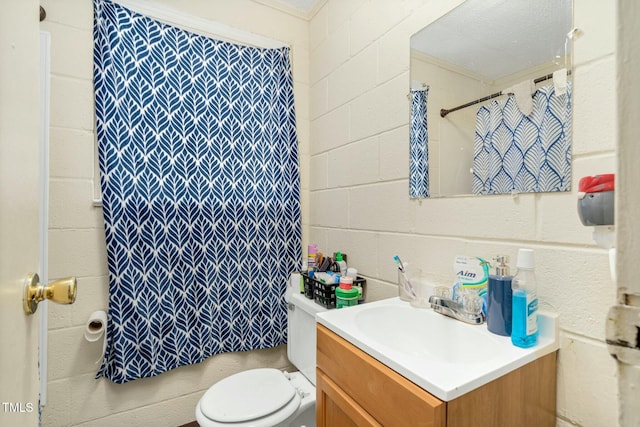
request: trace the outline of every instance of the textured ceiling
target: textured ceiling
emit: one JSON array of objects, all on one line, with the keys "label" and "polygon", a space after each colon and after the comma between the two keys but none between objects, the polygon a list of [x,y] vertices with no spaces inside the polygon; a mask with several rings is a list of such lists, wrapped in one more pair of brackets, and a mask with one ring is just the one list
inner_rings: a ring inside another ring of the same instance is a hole
[{"label": "textured ceiling", "polygon": [[468,0],[461,5],[412,36],[411,47],[436,58],[454,64],[490,79],[496,79],[549,61],[557,56],[564,57],[566,35],[571,30],[572,20],[572,0]]}]

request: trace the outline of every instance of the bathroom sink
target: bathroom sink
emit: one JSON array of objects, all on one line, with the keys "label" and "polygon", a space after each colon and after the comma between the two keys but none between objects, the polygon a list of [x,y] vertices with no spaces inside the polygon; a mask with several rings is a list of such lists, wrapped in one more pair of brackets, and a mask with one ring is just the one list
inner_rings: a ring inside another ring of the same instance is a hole
[{"label": "bathroom sink", "polygon": [[492,334],[487,330],[486,325],[471,325],[437,313],[429,308],[415,308],[396,297],[389,299],[341,309],[331,310],[317,314],[316,321],[442,400],[449,401],[558,349],[558,316],[547,313],[539,313],[539,337],[537,345],[529,349],[524,349],[513,346],[509,338]]},{"label": "bathroom sink", "polygon": [[483,326],[470,326],[459,321],[448,318],[429,309],[418,309],[408,306],[376,306],[366,308],[355,315],[355,323],[362,333],[371,339],[393,350],[429,360],[436,360],[448,364],[477,364],[497,354],[500,350],[502,342],[482,333]]}]

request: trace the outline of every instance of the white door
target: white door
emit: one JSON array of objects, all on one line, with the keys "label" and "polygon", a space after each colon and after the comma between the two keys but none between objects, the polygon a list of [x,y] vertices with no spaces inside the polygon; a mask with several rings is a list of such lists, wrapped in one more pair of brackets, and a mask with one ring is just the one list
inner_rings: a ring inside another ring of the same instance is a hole
[{"label": "white door", "polygon": [[3,2],[0,17],[0,373],[0,425],[23,426],[38,426],[38,316],[27,316],[23,309],[22,295],[25,276],[31,272],[38,272],[39,218],[39,39],[38,2],[34,0]]},{"label": "white door", "polygon": [[640,70],[640,34],[638,30],[638,19],[640,8],[637,0],[618,0],[617,26],[618,104],[618,148],[617,152],[618,172],[615,183],[616,189],[615,207],[616,211],[617,253],[617,280],[619,304],[610,308],[607,332],[607,340],[611,354],[615,355],[618,364],[619,414],[618,426],[640,426],[640,401],[638,393],[640,382],[640,290],[638,254],[640,253],[640,193],[637,186],[640,181],[640,170],[637,165],[640,154],[640,124],[638,120],[640,111],[638,74]]}]

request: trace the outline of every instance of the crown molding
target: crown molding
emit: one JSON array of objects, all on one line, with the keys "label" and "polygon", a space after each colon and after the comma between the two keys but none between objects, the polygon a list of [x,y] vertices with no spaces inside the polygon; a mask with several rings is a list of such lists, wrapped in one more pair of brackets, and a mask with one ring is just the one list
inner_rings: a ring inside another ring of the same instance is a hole
[{"label": "crown molding", "polygon": [[252,0],[259,3],[271,8],[275,9],[293,16],[299,18],[309,21],[314,17],[319,10],[323,7],[327,0],[316,0],[311,10],[307,10],[303,9],[292,6],[280,0]]}]

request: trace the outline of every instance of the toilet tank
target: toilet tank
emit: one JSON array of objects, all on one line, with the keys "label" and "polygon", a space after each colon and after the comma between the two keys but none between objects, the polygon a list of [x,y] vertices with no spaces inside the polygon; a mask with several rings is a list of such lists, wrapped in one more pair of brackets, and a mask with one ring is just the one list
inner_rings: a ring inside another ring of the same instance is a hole
[{"label": "toilet tank", "polygon": [[286,297],[288,305],[288,333],[287,354],[291,363],[315,386],[316,382],[315,370],[316,368],[316,325],[315,314],[320,312],[328,310],[298,292],[288,290]]}]

